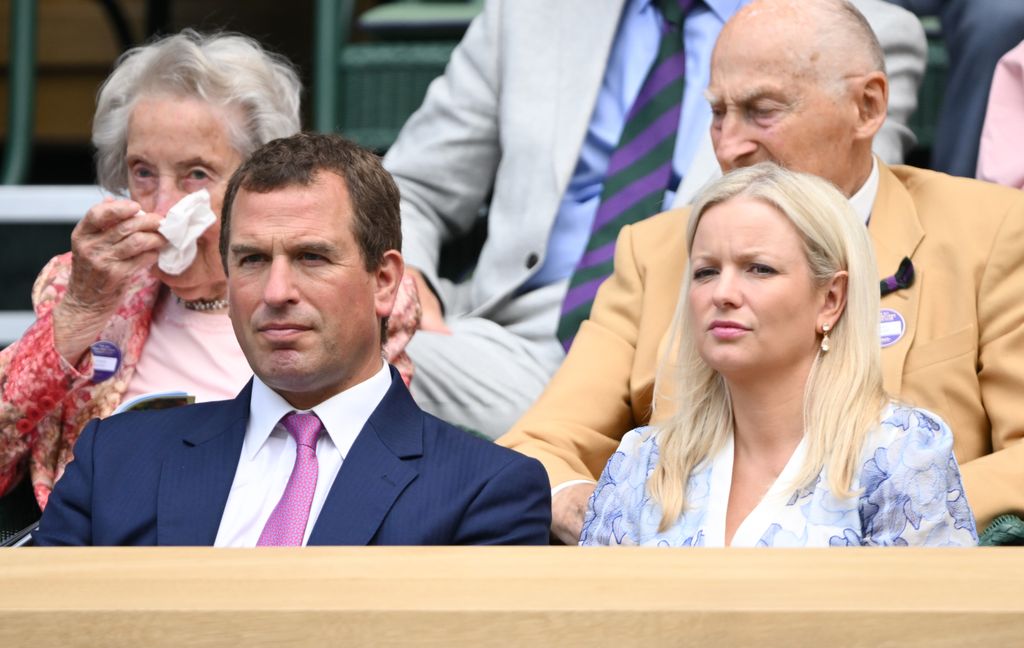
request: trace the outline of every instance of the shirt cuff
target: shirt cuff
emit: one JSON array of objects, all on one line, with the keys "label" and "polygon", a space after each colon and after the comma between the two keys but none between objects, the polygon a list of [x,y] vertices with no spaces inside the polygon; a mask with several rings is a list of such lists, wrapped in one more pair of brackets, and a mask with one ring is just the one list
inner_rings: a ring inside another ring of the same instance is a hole
[{"label": "shirt cuff", "polygon": [[577,479],[575,480],[570,480],[557,485],[551,489],[551,494],[552,498],[560,492],[571,486],[579,484],[592,484],[596,485],[596,481],[581,479]]}]

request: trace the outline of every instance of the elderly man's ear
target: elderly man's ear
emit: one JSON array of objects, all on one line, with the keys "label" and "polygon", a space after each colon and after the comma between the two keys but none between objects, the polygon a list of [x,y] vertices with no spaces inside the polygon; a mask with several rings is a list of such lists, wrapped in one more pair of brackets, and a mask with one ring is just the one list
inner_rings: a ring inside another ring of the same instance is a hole
[{"label": "elderly man's ear", "polygon": [[382,318],[390,316],[395,304],[404,271],[404,261],[401,253],[395,250],[390,250],[384,253],[380,266],[372,273],[376,283],[375,296],[375,304],[377,317]]},{"label": "elderly man's ear", "polygon": [[888,85],[886,75],[881,72],[871,72],[854,80],[852,91],[858,110],[858,120],[857,135],[863,139],[871,139],[881,128],[887,116],[888,102]]}]

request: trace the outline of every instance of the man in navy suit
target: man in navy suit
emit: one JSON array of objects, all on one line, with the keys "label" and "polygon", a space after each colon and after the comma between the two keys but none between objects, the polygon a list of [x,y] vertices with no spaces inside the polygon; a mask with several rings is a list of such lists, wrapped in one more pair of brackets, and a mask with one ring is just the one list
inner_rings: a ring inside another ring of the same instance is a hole
[{"label": "man in navy suit", "polygon": [[88,424],[75,447],[75,458],[55,487],[35,538],[39,545],[182,545],[547,544],[551,502],[546,474],[537,461],[475,438],[419,410],[398,373],[382,361],[381,346],[403,272],[397,188],[374,155],[334,135],[302,134],[268,143],[239,168],[229,183],[222,210],[221,253],[227,270],[231,318],[238,341],[256,376],[235,399],[155,412],[128,413]]}]

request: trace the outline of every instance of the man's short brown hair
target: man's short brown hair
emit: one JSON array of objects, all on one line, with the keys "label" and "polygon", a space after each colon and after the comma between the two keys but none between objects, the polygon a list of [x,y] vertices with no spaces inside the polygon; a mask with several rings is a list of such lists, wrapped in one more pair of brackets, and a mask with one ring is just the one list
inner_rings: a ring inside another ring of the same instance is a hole
[{"label": "man's short brown hair", "polygon": [[294,186],[310,186],[321,172],[335,173],[344,180],[349,193],[353,215],[353,232],[368,272],[379,268],[385,251],[401,249],[401,233],[398,189],[391,176],[383,167],[377,155],[338,135],[314,133],[300,133],[289,137],[272,140],[255,151],[235,172],[230,179],[224,196],[219,247],[226,272],[228,267],[228,248],[232,208],[239,189],[263,194]]}]

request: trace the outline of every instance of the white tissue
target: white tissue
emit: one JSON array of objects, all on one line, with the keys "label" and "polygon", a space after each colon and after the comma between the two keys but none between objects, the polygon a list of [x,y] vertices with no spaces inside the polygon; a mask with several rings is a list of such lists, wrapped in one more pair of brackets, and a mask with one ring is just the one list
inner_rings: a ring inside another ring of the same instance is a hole
[{"label": "white tissue", "polygon": [[194,261],[197,251],[197,240],[209,226],[216,222],[216,216],[210,208],[210,196],[205,188],[184,197],[171,207],[157,230],[169,241],[159,252],[158,267],[164,272],[171,275],[178,275],[184,272]]}]

